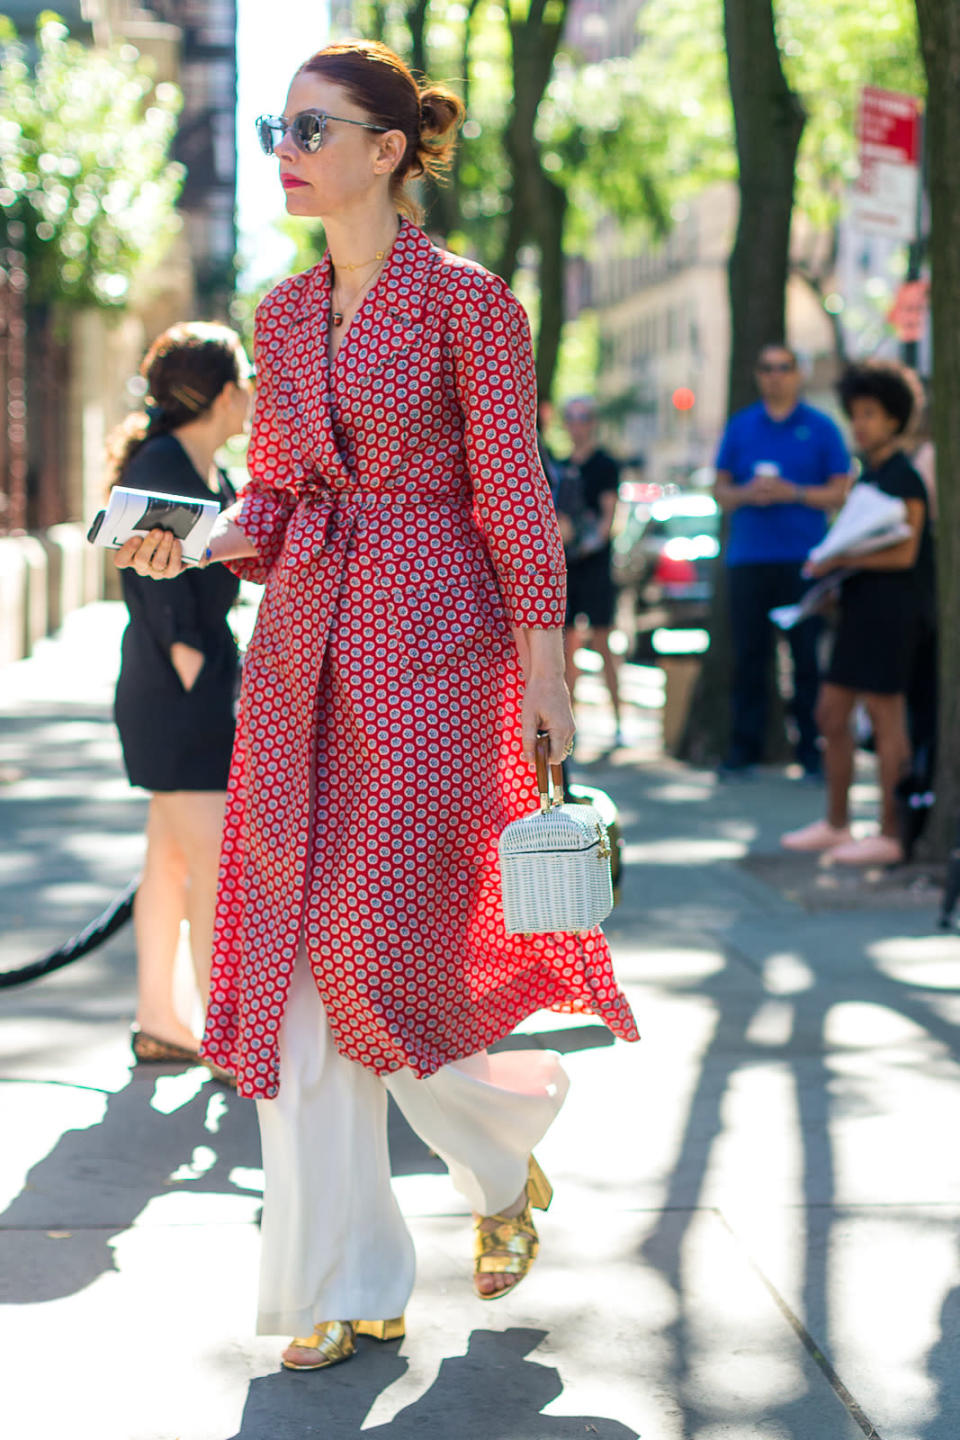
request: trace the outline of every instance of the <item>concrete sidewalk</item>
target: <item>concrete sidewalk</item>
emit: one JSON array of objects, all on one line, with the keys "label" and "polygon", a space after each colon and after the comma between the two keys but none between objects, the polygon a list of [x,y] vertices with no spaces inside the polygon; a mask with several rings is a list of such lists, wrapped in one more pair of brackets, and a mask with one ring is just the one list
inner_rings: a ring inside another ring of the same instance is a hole
[{"label": "concrete sidewalk", "polygon": [[[0,993],[0,1100],[6,1122],[0,1156],[0,1433],[12,1440],[352,1440],[368,1435],[400,1440],[631,1440],[955,1440],[960,1431],[960,1377],[955,1350],[960,1319],[960,1162],[954,1140],[960,1096],[960,939],[935,933],[936,894],[899,883],[842,881],[776,853],[779,831],[817,815],[823,797],[776,773],[735,788],[657,757],[659,677],[627,668],[629,752],[602,754],[609,721],[591,677],[584,679],[579,776],[612,791],[623,809],[629,866],[623,900],[609,927],[619,970],[645,1033],[641,1046],[623,1046],[592,1022],[543,1013],[523,1028],[537,1043],[561,1048],[574,1083],[567,1107],[539,1154],[557,1189],[537,1267],[515,1295],[487,1307],[471,1297],[468,1218],[440,1168],[394,1114],[391,1136],[397,1191],[417,1239],[421,1276],[408,1315],[408,1338],[322,1375],[289,1375],[276,1367],[283,1339],[252,1335],[261,1175],[253,1107],[197,1070],[129,1067],[128,1032],[134,989],[131,929],[91,957],[39,983]],[[122,611],[100,604],[79,613],[30,660],[0,671],[0,929],[3,967],[28,959],[83,925],[137,870],[145,801],[125,785],[109,711]],[[866,771],[856,799],[865,814],[873,801]]]}]

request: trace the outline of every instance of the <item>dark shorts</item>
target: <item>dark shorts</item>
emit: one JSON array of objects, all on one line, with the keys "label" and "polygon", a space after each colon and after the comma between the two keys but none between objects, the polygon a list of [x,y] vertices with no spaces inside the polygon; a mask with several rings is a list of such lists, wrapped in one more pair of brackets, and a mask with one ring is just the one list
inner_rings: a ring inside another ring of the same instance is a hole
[{"label": "dark shorts", "polygon": [[567,608],[565,625],[571,626],[579,616],[584,616],[592,628],[607,629],[613,625],[616,600],[616,592],[611,573],[611,552],[608,548],[584,560],[568,563],[567,580]]}]

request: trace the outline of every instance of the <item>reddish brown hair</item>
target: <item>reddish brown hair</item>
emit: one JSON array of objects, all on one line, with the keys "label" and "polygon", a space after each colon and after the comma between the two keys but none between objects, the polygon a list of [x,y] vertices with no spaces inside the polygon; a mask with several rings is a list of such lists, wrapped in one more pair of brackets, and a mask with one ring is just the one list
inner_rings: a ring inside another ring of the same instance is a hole
[{"label": "reddish brown hair", "polygon": [[314,73],[342,87],[356,104],[366,112],[372,122],[402,131],[406,139],[406,151],[391,178],[391,191],[398,210],[415,220],[422,220],[422,210],[405,189],[409,181],[425,175],[438,180],[451,165],[456,141],[456,131],[466,115],[463,102],[454,92],[439,84],[421,87],[408,67],[392,50],[377,41],[349,40],[326,46],[305,62],[297,73]]},{"label": "reddish brown hair", "polygon": [[241,376],[241,340],[236,333],[224,325],[202,322],[184,322],[169,328],[154,341],[140,365],[140,373],[148,387],[143,409],[133,413],[112,432],[107,441],[107,489],[120,482],[124,471],[136,452],[145,441],[157,435],[171,432],[201,415],[210,407],[228,383],[239,383]]}]

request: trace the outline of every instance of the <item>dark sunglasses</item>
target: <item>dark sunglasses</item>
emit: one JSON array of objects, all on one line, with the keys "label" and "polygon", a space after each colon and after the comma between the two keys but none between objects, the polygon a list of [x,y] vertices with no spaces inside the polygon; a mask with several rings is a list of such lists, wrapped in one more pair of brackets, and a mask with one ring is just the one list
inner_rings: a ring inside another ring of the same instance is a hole
[{"label": "dark sunglasses", "polygon": [[256,129],[260,145],[266,155],[272,155],[288,130],[294,143],[299,150],[309,154],[316,153],[323,146],[326,123],[330,120],[353,125],[373,131],[384,133],[389,127],[329,115],[323,112],[303,111],[295,115],[289,120],[282,116],[263,115],[256,120]]},{"label": "dark sunglasses", "polygon": [[757,369],[759,373],[766,374],[786,374],[793,373],[796,368],[795,364],[791,362],[763,362],[758,364]]}]

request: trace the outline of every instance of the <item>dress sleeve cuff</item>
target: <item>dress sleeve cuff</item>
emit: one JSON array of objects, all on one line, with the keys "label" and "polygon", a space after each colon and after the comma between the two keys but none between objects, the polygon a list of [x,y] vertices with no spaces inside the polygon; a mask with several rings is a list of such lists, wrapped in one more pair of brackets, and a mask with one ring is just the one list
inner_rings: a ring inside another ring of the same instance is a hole
[{"label": "dress sleeve cuff", "polygon": [[504,601],[512,625],[521,628],[551,629],[564,627],[566,617],[566,576],[545,575],[541,572],[522,572],[511,576],[509,592],[504,594]]},{"label": "dress sleeve cuff", "polygon": [[256,548],[257,555],[227,560],[226,566],[241,579],[264,585],[281,553],[288,521],[296,504],[296,497],[272,488],[261,489],[254,481],[244,492],[241,498],[241,506],[235,522]]}]

